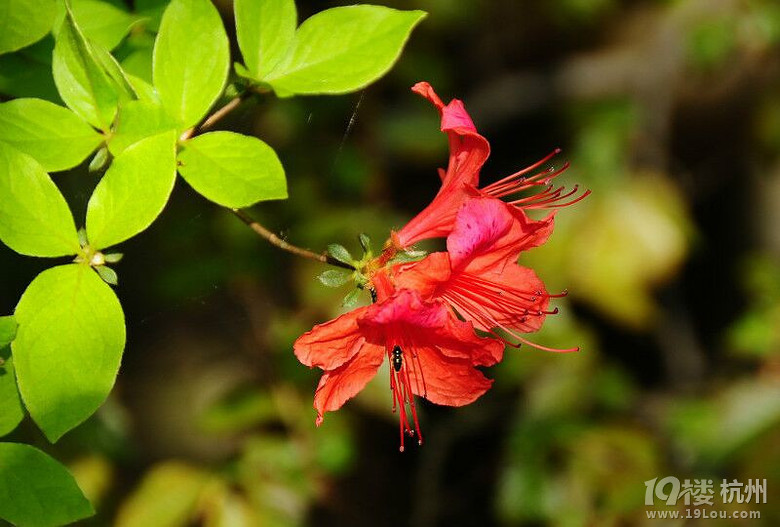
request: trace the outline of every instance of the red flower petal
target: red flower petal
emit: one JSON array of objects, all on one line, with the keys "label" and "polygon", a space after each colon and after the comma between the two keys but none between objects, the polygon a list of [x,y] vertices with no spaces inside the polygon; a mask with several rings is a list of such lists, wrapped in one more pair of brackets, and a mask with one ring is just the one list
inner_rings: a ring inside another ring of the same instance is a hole
[{"label": "red flower petal", "polygon": [[448,167],[442,178],[442,186],[433,201],[395,235],[394,239],[403,249],[423,239],[447,236],[451,230],[455,215],[462,202],[472,193],[478,184],[480,170],[490,154],[490,147],[488,141],[478,133],[462,102],[455,99],[445,106],[428,82],[420,82],[411,89],[428,99],[439,109],[441,116],[441,130],[448,135],[450,151]]},{"label": "red flower petal", "polygon": [[450,258],[448,252],[436,252],[430,254],[418,262],[408,263],[397,265],[393,268],[393,278],[396,286],[400,289],[409,289],[417,291],[422,298],[430,299],[437,296],[437,290],[440,285],[446,283],[450,278],[451,272]]},{"label": "red flower petal", "polygon": [[437,347],[429,346],[415,349],[417,355],[414,360],[418,365],[409,369],[409,373],[413,392],[437,404],[452,406],[461,406],[471,403],[485,393],[491,386],[493,381],[487,378],[467,360],[449,357],[444,354]]},{"label": "red flower petal", "polygon": [[531,220],[524,212],[494,198],[470,198],[459,210],[452,232],[447,239],[447,246],[453,271],[466,269],[477,274],[488,271],[495,266],[502,267],[508,263],[516,261],[521,251],[543,244],[552,232],[554,224],[552,214],[540,221]]},{"label": "red flower petal", "polygon": [[399,345],[402,349],[413,350],[420,346],[435,347],[441,354],[453,359],[466,360],[470,365],[489,366],[499,362],[503,355],[503,345],[497,341],[477,336],[471,324],[455,318],[449,308],[442,302],[423,302],[416,291],[403,289],[389,301],[372,306],[358,322],[361,328],[365,328],[370,334],[381,334],[388,347]]},{"label": "red flower petal", "polygon": [[300,362],[311,367],[315,366],[325,370],[332,370],[340,366],[357,354],[365,343],[365,338],[358,329],[357,319],[365,313],[367,307],[361,307],[328,322],[318,325],[298,338],[294,344],[294,353]]},{"label": "red flower petal", "polygon": [[362,390],[365,386],[376,374],[385,357],[385,352],[382,346],[366,343],[353,358],[336,369],[327,371],[322,376],[314,396],[314,407],[318,413],[316,421],[317,426],[322,424],[324,412],[337,410],[349,399],[353,397]]}]

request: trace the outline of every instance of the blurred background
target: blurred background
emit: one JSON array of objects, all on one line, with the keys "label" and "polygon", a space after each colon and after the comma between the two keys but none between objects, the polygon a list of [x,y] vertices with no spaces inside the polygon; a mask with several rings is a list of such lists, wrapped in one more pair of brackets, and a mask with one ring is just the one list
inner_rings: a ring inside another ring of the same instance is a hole
[{"label": "blurred background", "polygon": [[[33,443],[70,465],[99,514],[82,525],[159,526],[289,526],[780,525],[780,4],[772,0],[389,0],[384,5],[429,11],[392,72],[364,91],[346,96],[278,100],[270,96],[243,105],[219,126],[259,136],[277,149],[288,173],[290,200],[256,205],[250,213],[292,243],[319,251],[337,242],[358,253],[358,233],[369,233],[377,248],[431,199],[439,187],[435,168],[447,165],[447,144],[432,106],[408,90],[418,80],[429,80],[444,99],[461,98],[493,148],[481,181],[492,182],[562,147],[553,164],[572,163],[561,181],[591,188],[591,197],[559,213],[552,241],[520,258],[543,278],[551,291],[569,290],[534,341],[553,347],[582,346],[577,354],[551,354],[528,348],[508,350],[505,361],[487,371],[495,386],[472,406],[454,409],[419,403],[426,444],[401,453],[385,374],[316,429],[311,399],[320,373],[300,365],[292,353],[292,341],[312,326],[339,315],[346,289],[326,289],[315,277],[325,269],[270,247],[228,212],[204,200],[179,179],[171,203],[150,230],[120,246],[119,290],[128,323],[128,343],[116,388],[98,414],[51,446],[28,419],[9,438]],[[714,480],[715,510],[760,510],[761,520],[647,520],[644,501],[647,479],[668,477]],[[51,43],[50,39],[2,59],[0,85],[4,97],[34,95],[58,101],[49,72]],[[146,17],[114,51],[130,72],[148,78],[154,34],[164,0],[112,3]],[[11,313],[28,282],[51,262],[21,257],[0,246],[0,313]],[[56,176],[80,224],[97,177],[84,166]],[[767,478],[767,504],[721,503],[720,482]],[[300,18],[345,2],[299,0]],[[218,1],[229,32],[233,31],[230,1]]]}]

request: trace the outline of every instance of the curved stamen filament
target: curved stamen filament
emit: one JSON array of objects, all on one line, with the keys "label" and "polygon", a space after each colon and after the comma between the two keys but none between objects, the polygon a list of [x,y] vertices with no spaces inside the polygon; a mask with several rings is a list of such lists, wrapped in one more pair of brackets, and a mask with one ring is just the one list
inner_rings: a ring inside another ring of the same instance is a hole
[{"label": "curved stamen filament", "polygon": [[557,169],[552,167],[529,177],[518,178],[517,180],[507,181],[499,185],[491,184],[481,190],[494,197],[503,197],[521,192],[534,187],[549,186],[554,178],[561,174],[569,168],[570,164],[567,162]]},{"label": "curved stamen filament", "polygon": [[[532,292],[497,283],[471,274],[463,274],[452,279],[447,289],[441,293],[441,297],[455,309],[509,346],[518,347],[523,343],[541,350],[553,352],[576,352],[580,348],[557,349],[539,345],[526,339],[511,328],[509,324],[524,324],[528,316],[540,317],[558,313],[558,309],[542,309],[542,304],[551,297],[561,297],[567,295],[566,291],[556,295],[552,295],[542,291]],[[507,314],[504,321],[499,321],[493,313],[497,309]],[[510,336],[515,342],[495,331],[499,330]]]},{"label": "curved stamen filament", "polygon": [[579,188],[576,184],[573,189],[567,192],[563,186],[555,188],[551,183],[552,180],[567,170],[571,164],[567,161],[559,168],[550,167],[530,176],[524,175],[537,169],[562,151],[558,148],[545,157],[530,166],[486,186],[480,189],[483,194],[496,198],[503,198],[542,186],[546,187],[545,189],[525,197],[507,201],[509,204],[526,209],[543,209],[567,207],[583,199],[590,194],[590,189],[575,198]]},{"label": "curved stamen filament", "polygon": [[517,179],[526,174],[536,169],[544,164],[552,158],[561,152],[561,148],[556,148],[555,150],[540,160],[533,164],[500,180],[482,189],[485,191],[490,193],[490,188],[496,187],[509,181]]}]

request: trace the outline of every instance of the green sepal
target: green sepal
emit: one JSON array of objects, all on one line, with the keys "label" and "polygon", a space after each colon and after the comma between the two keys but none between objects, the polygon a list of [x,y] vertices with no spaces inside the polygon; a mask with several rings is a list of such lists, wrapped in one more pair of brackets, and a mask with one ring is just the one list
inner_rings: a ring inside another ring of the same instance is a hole
[{"label": "green sepal", "polygon": [[104,146],[97,151],[90,162],[88,168],[89,172],[95,173],[100,171],[107,166],[110,162],[110,157],[108,148]]},{"label": "green sepal", "polygon": [[352,279],[352,273],[334,269],[328,269],[318,276],[318,280],[324,285],[328,287],[333,287],[333,288],[342,286]]},{"label": "green sepal", "polygon": [[370,237],[364,233],[359,233],[359,242],[365,254],[372,254]]},{"label": "green sepal", "polygon": [[93,267],[97,273],[101,278],[105,282],[111,285],[116,286],[118,285],[118,276],[116,272],[112,269],[104,265]]},{"label": "green sepal", "polygon": [[334,259],[338,261],[346,264],[353,265],[354,260],[349,251],[343,246],[339,244],[329,244],[327,249],[328,254]]},{"label": "green sepal", "polygon": [[360,298],[362,292],[359,288],[355,288],[348,293],[344,298],[342,302],[342,307],[351,308],[355,306],[358,302]]}]

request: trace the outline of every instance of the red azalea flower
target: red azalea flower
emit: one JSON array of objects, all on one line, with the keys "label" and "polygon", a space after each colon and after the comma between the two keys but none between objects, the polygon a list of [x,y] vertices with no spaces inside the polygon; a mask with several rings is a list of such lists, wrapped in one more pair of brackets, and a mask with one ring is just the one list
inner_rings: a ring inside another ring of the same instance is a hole
[{"label": "red azalea flower", "polygon": [[501,359],[504,345],[495,340],[477,337],[470,323],[457,320],[442,301],[425,301],[413,290],[394,290],[381,270],[372,279],[378,298],[375,304],[354,310],[326,323],[317,326],[297,339],[294,345],[295,354],[302,363],[312,367],[316,366],[324,370],[314,397],[314,406],[318,413],[316,423],[321,424],[325,412],[337,410],[349,399],[356,395],[376,373],[386,357],[390,364],[390,385],[393,395],[393,408],[399,412],[400,450],[404,450],[404,434],[417,435],[420,445],[422,441],[413,395],[424,397],[434,403],[452,406],[462,406],[472,402],[488,390],[492,383],[474,366],[491,366]]},{"label": "red azalea flower", "polygon": [[[522,212],[507,207],[500,201],[490,198],[471,198],[466,201],[457,214],[452,231],[447,239],[447,252],[432,253],[417,263],[396,265],[392,270],[396,287],[416,290],[423,298],[444,300],[476,328],[492,333],[504,342],[514,346],[525,343],[547,351],[575,351],[579,348],[561,350],[549,348],[530,342],[517,332],[527,333],[539,330],[546,315],[558,312],[548,310],[549,298],[556,296],[547,293],[543,283],[532,270],[515,264],[520,252],[545,242],[553,227],[553,217],[540,221],[530,221]],[[516,342],[508,341],[497,329],[511,336]]]},{"label": "red azalea flower", "polygon": [[507,198],[529,189],[544,189],[535,194],[506,202],[518,210],[565,207],[584,198],[590,190],[574,198],[578,191],[577,185],[571,191],[564,193],[564,187],[555,188],[550,181],[568,168],[568,163],[559,169],[547,169],[526,177],[559,153],[557,149],[545,158],[530,166],[478,190],[479,173],[490,152],[489,142],[478,133],[462,102],[455,98],[446,106],[427,82],[419,82],[411,89],[431,101],[439,110],[441,115],[441,130],[449,136],[450,154],[447,171],[439,171],[443,186],[429,205],[391,238],[396,248],[406,248],[423,239],[447,236],[452,228],[458,210],[467,197],[480,195],[496,198]]}]

